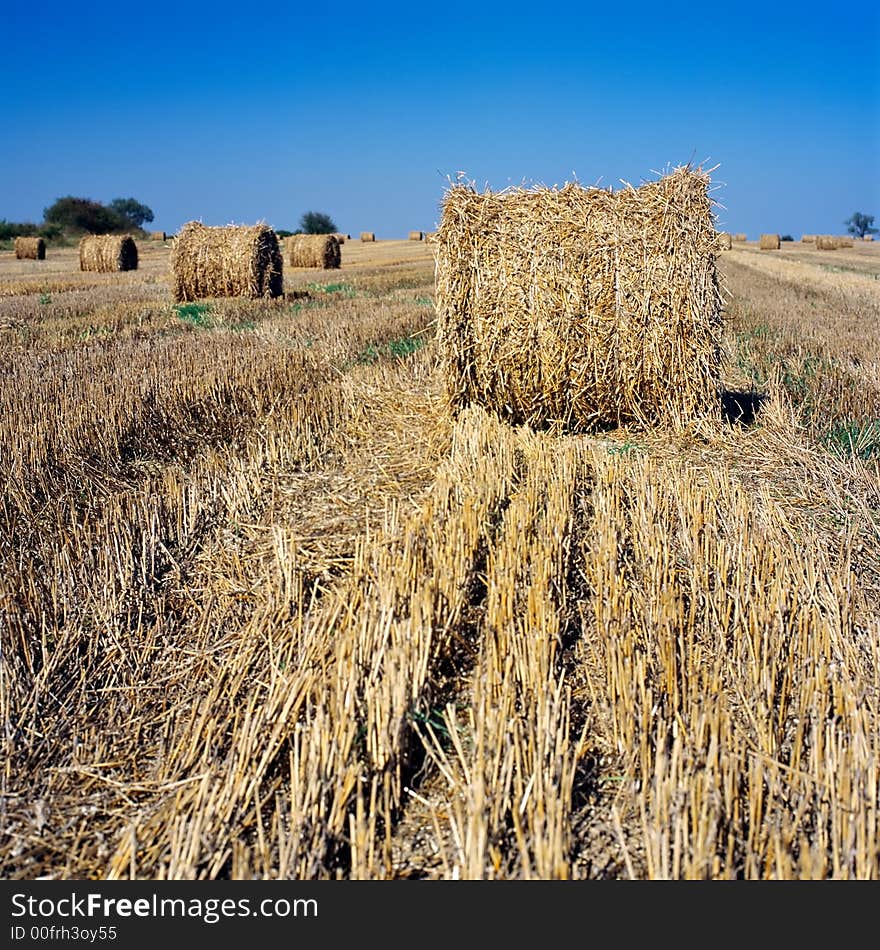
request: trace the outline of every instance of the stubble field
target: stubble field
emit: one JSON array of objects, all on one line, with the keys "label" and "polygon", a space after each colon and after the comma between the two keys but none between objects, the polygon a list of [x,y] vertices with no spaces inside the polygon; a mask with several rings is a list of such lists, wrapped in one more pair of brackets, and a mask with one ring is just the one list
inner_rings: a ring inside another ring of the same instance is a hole
[{"label": "stubble field", "polygon": [[139,241],[140,269],[119,274],[80,274],[75,250],[49,250],[46,261],[19,261],[0,251],[0,743],[0,874],[6,878],[137,878],[878,879],[880,865],[880,247],[865,245],[826,253],[787,243],[776,253],[738,244],[718,257],[726,286],[724,386],[718,419],[675,430],[624,428],[585,436],[514,429],[474,406],[453,418],[446,406],[434,348],[432,247],[418,241],[348,242],[338,271],[285,269],[285,298],[269,302],[222,300],[174,306],[169,293],[168,245]]}]

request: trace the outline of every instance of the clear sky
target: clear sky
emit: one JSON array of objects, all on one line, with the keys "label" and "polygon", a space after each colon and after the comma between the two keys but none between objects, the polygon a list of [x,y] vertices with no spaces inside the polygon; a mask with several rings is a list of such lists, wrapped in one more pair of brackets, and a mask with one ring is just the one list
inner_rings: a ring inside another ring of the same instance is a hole
[{"label": "clear sky", "polygon": [[153,228],[172,233],[191,218],[214,224],[265,222],[292,231],[307,209],[328,213],[342,232],[375,231],[379,239],[405,237],[409,230],[434,230],[449,177],[462,172],[482,188],[535,183],[634,184],[688,161],[713,167],[719,229],[748,233],[843,233],[845,219],[856,210],[880,216],[880,4],[866,0],[835,2],[549,4],[481,3],[284,2],[261,5],[152,0],[141,3],[1,0],[0,13],[3,89],[0,99],[0,219],[37,221],[56,198],[70,194],[104,202],[131,196],[154,209]]}]

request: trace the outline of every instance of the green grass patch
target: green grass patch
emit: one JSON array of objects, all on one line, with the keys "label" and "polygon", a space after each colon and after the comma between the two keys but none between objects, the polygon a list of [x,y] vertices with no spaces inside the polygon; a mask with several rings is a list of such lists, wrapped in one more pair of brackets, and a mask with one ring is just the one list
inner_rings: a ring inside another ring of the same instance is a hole
[{"label": "green grass patch", "polygon": [[352,286],[343,282],[325,284],[317,283],[311,283],[306,286],[311,290],[325,294],[338,294],[348,298],[352,298],[356,296],[356,289]]},{"label": "green grass patch", "polygon": [[214,327],[214,322],[207,316],[211,311],[211,305],[200,303],[186,303],[173,306],[177,317],[195,327],[205,329]]},{"label": "green grass patch", "polygon": [[363,365],[370,365],[383,358],[390,358],[403,359],[407,358],[422,348],[426,342],[425,337],[409,336],[399,338],[383,343],[371,343],[356,356],[355,363]]},{"label": "green grass patch", "polygon": [[880,459],[880,420],[875,419],[865,422],[859,422],[855,420],[847,420],[833,427],[825,437],[824,442],[826,448],[838,457],[845,458],[857,457],[866,461],[874,459]]}]

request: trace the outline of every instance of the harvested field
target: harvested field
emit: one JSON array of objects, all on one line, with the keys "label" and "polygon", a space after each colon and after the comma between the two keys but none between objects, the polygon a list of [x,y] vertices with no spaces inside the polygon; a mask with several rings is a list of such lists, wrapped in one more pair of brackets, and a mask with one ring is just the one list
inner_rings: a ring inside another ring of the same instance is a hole
[{"label": "harvested field", "polygon": [[350,245],[343,275],[285,272],[281,296],[172,303],[170,248],[146,241],[137,272],[80,273],[76,248],[54,250],[37,282],[30,262],[0,254],[0,449],[4,503],[0,508],[0,699],[3,760],[0,868],[5,879],[269,879],[878,880],[880,870],[880,380],[877,373],[880,247],[862,242],[827,257],[799,244],[772,255],[744,245],[717,257],[725,293],[718,372],[722,413],[678,426],[631,422],[600,432],[535,431],[473,404],[451,413],[436,326],[433,246],[406,240]]}]

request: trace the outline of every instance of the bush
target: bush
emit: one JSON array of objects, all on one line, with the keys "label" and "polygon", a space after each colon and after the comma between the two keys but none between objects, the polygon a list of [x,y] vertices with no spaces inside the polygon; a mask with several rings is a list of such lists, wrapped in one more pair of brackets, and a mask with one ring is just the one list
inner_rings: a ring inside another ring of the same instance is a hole
[{"label": "bush", "polygon": [[300,223],[300,227],[301,233],[308,234],[330,234],[335,233],[339,230],[329,215],[320,212],[308,211],[303,214]]}]

